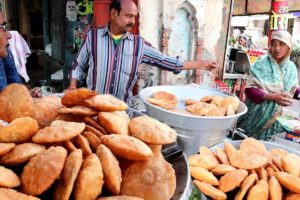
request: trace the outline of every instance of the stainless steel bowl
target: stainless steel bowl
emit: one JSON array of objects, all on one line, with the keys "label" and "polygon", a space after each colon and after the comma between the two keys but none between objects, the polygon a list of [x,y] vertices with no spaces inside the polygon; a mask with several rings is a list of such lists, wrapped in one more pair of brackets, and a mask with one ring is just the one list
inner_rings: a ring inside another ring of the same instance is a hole
[{"label": "stainless steel bowl", "polygon": [[148,102],[147,99],[152,96],[153,93],[159,91],[165,91],[176,95],[178,100],[177,109],[185,110],[185,99],[193,99],[197,100],[209,95],[228,96],[232,96],[232,94],[220,91],[221,90],[206,88],[198,88],[187,86],[153,86],[141,90],[139,95],[145,105],[148,115],[161,121],[173,127],[178,133],[178,145],[183,148],[187,156],[188,156],[196,152],[200,145],[211,146],[221,142],[224,140],[229,129],[233,127],[239,117],[247,112],[247,108],[245,104],[241,102],[238,112],[234,115],[221,117],[209,117],[178,113],[163,109]]}]

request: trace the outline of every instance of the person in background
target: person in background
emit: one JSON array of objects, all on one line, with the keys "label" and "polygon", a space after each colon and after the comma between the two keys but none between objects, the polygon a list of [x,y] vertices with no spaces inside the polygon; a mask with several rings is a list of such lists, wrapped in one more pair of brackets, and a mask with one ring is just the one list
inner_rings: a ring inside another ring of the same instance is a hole
[{"label": "person in background", "polygon": [[[73,89],[77,87],[78,81],[82,79],[84,72],[87,71],[86,83],[88,88],[102,94],[109,93],[127,102],[132,98],[132,90],[137,80],[137,76],[138,68],[141,63],[151,64],[165,70],[173,71],[176,74],[182,70],[201,69],[211,70],[219,68],[216,62],[210,61],[185,61],[179,58],[166,55],[156,49],[142,37],[134,35],[129,32],[132,28],[135,22],[135,18],[138,14],[137,7],[132,0],[113,0],[110,6],[110,14],[111,20],[108,25],[103,28],[93,28],[88,31],[86,36],[74,61],[71,72],[71,77],[69,89]],[[88,69],[84,69],[85,63],[88,63]]]},{"label": "person in background", "polygon": [[[0,13],[0,93],[8,84],[13,83],[21,83],[21,81],[15,65],[13,56],[11,52],[8,48],[8,39],[11,38],[11,34],[7,31],[6,26],[5,17],[4,19],[4,14],[1,10]],[[41,93],[39,88],[34,88],[30,90],[31,95],[34,97],[40,97]]]},{"label": "person in background", "polygon": [[276,121],[276,117],[281,115],[282,111],[282,107],[292,105],[291,98],[299,99],[298,76],[297,69],[294,63],[289,58],[291,52],[292,42],[292,38],[289,32],[285,31],[272,32],[271,42],[268,54],[261,57],[250,67],[250,76],[247,82],[247,86],[245,92],[247,97],[246,104],[248,108],[248,112],[238,120],[237,127],[243,129],[248,136],[264,140],[268,140],[274,134],[283,132],[282,126]]}]

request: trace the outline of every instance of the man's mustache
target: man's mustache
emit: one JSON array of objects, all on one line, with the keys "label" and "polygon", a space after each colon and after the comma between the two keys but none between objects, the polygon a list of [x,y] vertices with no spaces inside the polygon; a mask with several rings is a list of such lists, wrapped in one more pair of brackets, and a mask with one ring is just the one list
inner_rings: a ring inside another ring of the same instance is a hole
[{"label": "man's mustache", "polygon": [[133,24],[128,24],[125,26],[129,27],[133,27],[135,25]]}]

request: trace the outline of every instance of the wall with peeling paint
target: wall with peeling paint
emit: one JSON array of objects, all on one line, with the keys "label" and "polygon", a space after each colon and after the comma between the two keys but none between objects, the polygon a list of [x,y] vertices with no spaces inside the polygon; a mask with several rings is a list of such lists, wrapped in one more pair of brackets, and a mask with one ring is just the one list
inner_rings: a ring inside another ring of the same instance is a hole
[{"label": "wall with peeling paint", "polygon": [[[179,28],[174,25],[174,20],[179,9],[184,9],[190,16],[192,33],[191,34],[191,45],[190,49],[184,47],[184,50],[189,51],[189,58],[193,60],[198,59],[215,59],[222,65],[225,48],[227,31],[223,29],[227,29],[228,19],[228,14],[231,0],[216,0],[212,1],[206,0],[150,0],[139,0],[139,22],[140,24],[139,29],[140,35],[150,42],[153,46],[170,55],[177,56],[178,52],[174,49],[177,45],[170,45],[169,42],[172,42],[172,33],[174,27]],[[200,76],[196,72],[196,76],[193,80],[177,81],[185,77],[190,77],[185,74],[182,76],[163,72],[155,68],[144,65],[140,68],[139,77],[139,89],[152,85],[165,84],[184,84],[197,81],[197,76]]]}]

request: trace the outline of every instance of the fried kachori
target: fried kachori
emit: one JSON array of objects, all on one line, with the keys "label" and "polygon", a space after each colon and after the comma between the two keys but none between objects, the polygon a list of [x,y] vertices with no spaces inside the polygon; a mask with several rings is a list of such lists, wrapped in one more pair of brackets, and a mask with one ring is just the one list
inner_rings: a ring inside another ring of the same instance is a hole
[{"label": "fried kachori", "polygon": [[101,95],[99,94],[95,96],[89,98],[84,101],[88,106],[95,108],[100,111],[112,112],[115,111],[123,111],[127,109],[128,105],[123,101],[122,101],[111,95],[107,94]]},{"label": "fried kachori", "polygon": [[99,112],[98,115],[98,120],[99,122],[105,129],[107,131],[110,133],[117,134],[125,135],[129,135],[129,125],[130,119],[126,112],[124,111],[116,111],[114,112]]},{"label": "fried kachori", "polygon": [[85,105],[84,100],[94,96],[97,94],[95,92],[86,88],[76,88],[78,89],[71,90],[65,93],[61,100],[62,104],[67,107],[77,106],[81,105],[83,106]]}]

